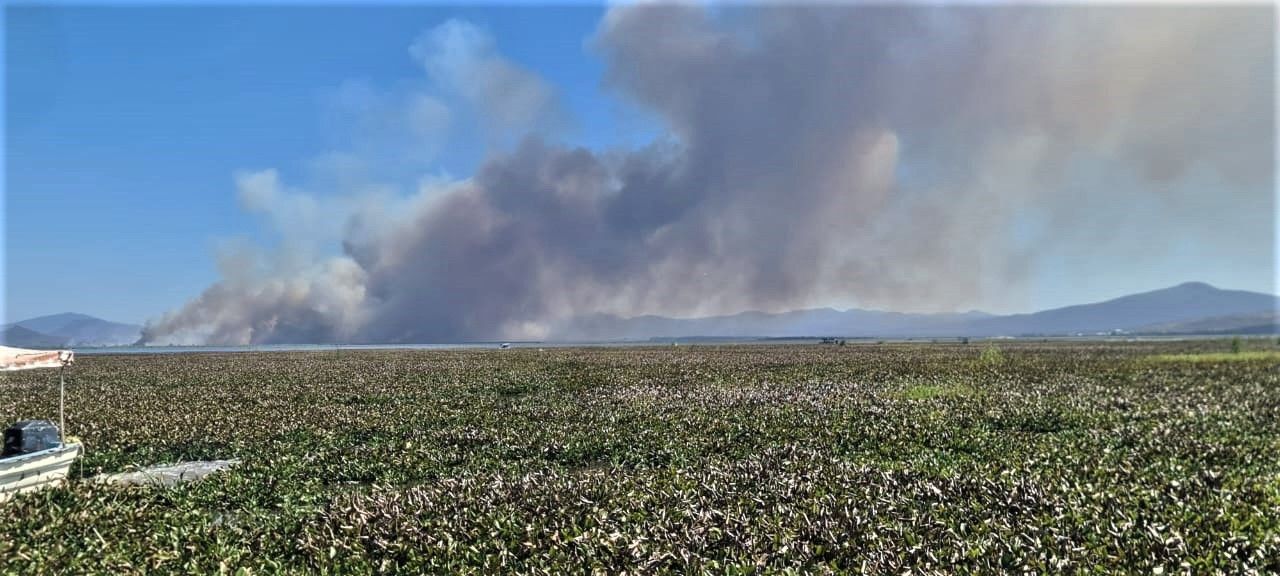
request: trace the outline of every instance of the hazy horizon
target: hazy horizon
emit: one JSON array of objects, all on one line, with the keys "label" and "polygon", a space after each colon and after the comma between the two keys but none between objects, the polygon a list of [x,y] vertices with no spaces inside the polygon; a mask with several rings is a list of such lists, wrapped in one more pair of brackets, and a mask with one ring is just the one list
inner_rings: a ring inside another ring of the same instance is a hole
[{"label": "hazy horizon", "polygon": [[[649,314],[640,314],[618,317],[624,319],[634,319],[650,316],[655,316],[677,320],[693,320],[755,313],[778,314],[816,310],[833,310],[838,312],[861,311],[896,313],[911,315],[924,314],[953,315],[981,314],[998,316],[1029,314],[1069,307],[1101,303],[1124,297],[1194,284],[1204,284],[1218,290],[1240,292],[1248,292],[1280,297],[1280,290],[1258,291],[1212,285],[1204,282],[1190,280],[1170,286],[1165,286],[1137,292],[1121,294],[1093,301],[1069,303],[1051,308],[1032,309],[993,313],[986,310],[976,309],[961,310],[946,312],[918,312],[920,311],[851,307],[817,306],[806,308],[798,308],[772,312],[756,310],[745,310],[712,316],[669,316]],[[137,321],[133,320],[104,317],[78,310],[64,310],[64,311],[21,318],[5,318],[0,325],[47,317],[71,314],[79,314],[111,322],[126,324],[145,325],[145,320]],[[479,340],[485,342],[504,340],[501,338]],[[302,345],[294,343],[279,343],[283,346]],[[380,345],[378,344],[351,344],[356,346],[363,345]],[[416,345],[410,343],[402,345]]]}]

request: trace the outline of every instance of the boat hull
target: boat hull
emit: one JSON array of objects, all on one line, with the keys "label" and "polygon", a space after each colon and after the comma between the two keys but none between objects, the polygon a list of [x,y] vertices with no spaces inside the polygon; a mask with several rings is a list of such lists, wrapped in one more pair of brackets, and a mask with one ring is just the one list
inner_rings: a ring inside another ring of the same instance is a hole
[{"label": "boat hull", "polygon": [[60,447],[29,454],[0,459],[0,502],[5,501],[20,493],[37,490],[61,484],[67,478],[72,464],[80,454],[82,447],[80,443],[68,443]]}]

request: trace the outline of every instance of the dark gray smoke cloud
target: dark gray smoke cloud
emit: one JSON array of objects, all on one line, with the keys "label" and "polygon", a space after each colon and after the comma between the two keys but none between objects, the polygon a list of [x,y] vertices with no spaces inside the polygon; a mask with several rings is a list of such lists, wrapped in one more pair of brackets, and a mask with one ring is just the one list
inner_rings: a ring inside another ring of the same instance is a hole
[{"label": "dark gray smoke cloud", "polygon": [[[668,133],[644,149],[598,151],[568,146],[531,134],[511,150],[496,152],[471,179],[430,184],[410,200],[350,200],[341,257],[298,259],[258,253],[226,258],[224,279],[182,308],[147,326],[150,342],[376,342],[572,336],[556,329],[573,317],[594,313],[690,315],[790,308],[852,298],[865,305],[931,310],[1016,296],[1043,254],[1073,259],[1123,246],[1147,255],[1186,237],[1212,244],[1216,228],[1232,224],[1241,237],[1269,243],[1273,214],[1273,16],[1271,7],[1143,7],[969,8],[788,6],[708,9],[674,5],[637,5],[611,9],[589,45],[607,66],[607,88],[657,116]],[[535,127],[537,109],[556,107],[541,80],[495,54],[491,43],[455,26],[414,43],[413,56],[441,77],[498,77],[467,92],[474,102]],[[484,58],[460,57],[439,46],[455,36],[483,49]],[[304,197],[282,189],[272,174],[251,199]]]}]

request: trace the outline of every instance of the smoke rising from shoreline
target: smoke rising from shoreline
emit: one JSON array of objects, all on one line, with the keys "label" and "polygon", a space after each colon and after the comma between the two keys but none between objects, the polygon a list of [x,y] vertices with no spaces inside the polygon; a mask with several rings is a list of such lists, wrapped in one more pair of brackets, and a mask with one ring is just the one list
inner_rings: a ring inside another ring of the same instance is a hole
[{"label": "smoke rising from shoreline", "polygon": [[[147,325],[144,340],[156,343],[425,342],[499,338],[572,337],[561,330],[575,317],[596,313],[691,315],[792,308],[852,297],[863,305],[942,310],[970,305],[995,290],[1015,295],[1044,254],[1077,254],[1127,245],[1158,252],[1161,239],[1213,234],[1187,215],[1212,213],[1205,223],[1246,222],[1269,228],[1273,208],[1273,16],[1270,8],[1151,7],[1111,8],[747,7],[716,13],[694,6],[640,4],[610,9],[589,45],[605,64],[607,89],[659,118],[667,132],[645,148],[594,151],[553,141],[539,132],[559,111],[550,85],[496,53],[493,43],[464,23],[448,23],[413,43],[410,55],[436,77],[453,79],[476,109],[494,111],[495,130],[526,134],[513,147],[497,150],[470,179],[425,182],[415,195],[391,200],[352,194],[341,207],[320,210],[306,193],[286,191],[275,172],[244,174],[237,183],[247,208],[267,214],[283,241],[274,252],[243,246],[222,256],[222,279],[186,305]],[[320,256],[291,239],[315,229],[317,214],[340,214],[341,255]],[[1261,225],[1245,216],[1263,212]],[[1242,224],[1242,235],[1262,233]]]}]

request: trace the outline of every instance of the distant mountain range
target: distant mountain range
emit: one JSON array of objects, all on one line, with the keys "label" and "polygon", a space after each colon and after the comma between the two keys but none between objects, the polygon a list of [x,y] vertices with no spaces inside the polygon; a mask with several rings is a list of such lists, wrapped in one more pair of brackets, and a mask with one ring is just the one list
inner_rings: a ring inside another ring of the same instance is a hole
[{"label": "distant mountain range", "polygon": [[648,316],[625,318],[609,315],[594,315],[573,319],[555,333],[562,339],[599,340],[632,340],[707,337],[901,337],[1094,335],[1103,333],[1182,334],[1249,333],[1277,333],[1276,311],[1280,308],[1280,299],[1273,295],[1237,290],[1222,290],[1201,282],[1191,282],[1164,289],[1135,294],[1097,303],[1071,306],[1027,314],[995,315],[977,312],[958,314],[915,314],[858,309],[838,310],[827,308],[776,313],[748,312],[727,316],[688,319]]},{"label": "distant mountain range", "polygon": [[[1280,334],[1280,298],[1274,295],[1236,290],[1223,290],[1203,283],[1191,282],[1164,289],[1141,293],[1096,303],[1057,308],[1029,314],[994,315],[976,311],[952,314],[916,314],[858,309],[840,310],[825,308],[776,313],[747,312],[726,316],[685,319],[650,315],[627,318],[600,314],[583,316],[560,325],[553,332],[554,340],[600,341],[711,338],[826,337],[946,337],[1049,336],[1115,334]],[[131,345],[140,340],[141,326],[111,322],[83,314],[66,313],[29,319],[0,327],[0,344],[32,348],[91,347]]]},{"label": "distant mountain range", "polygon": [[141,335],[141,326],[107,321],[89,315],[74,313],[64,313],[28,319],[0,327],[0,343],[10,346],[32,348],[91,347],[129,345],[138,341]]}]

